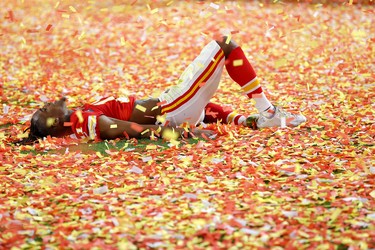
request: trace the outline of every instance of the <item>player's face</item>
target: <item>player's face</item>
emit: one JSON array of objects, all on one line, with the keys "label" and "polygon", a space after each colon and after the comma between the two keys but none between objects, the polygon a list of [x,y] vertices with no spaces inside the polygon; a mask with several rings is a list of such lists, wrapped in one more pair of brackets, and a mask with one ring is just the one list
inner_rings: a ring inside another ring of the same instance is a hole
[{"label": "player's face", "polygon": [[37,124],[42,127],[44,127],[50,130],[51,131],[51,135],[57,135],[55,136],[59,135],[57,134],[63,126],[63,123],[65,118],[69,113],[69,112],[66,106],[66,98],[64,97],[59,100],[54,102],[47,103],[41,108],[37,111],[34,114],[32,119],[37,121]]}]

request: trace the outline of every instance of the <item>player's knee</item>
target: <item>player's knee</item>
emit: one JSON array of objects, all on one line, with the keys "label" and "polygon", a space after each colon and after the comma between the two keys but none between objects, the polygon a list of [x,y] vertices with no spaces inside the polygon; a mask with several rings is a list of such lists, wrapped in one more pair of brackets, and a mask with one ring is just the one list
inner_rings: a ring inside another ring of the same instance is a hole
[{"label": "player's knee", "polygon": [[232,39],[228,39],[228,37],[223,35],[222,40],[216,40],[216,41],[221,48],[224,52],[225,57],[228,57],[232,50],[233,50],[238,47],[238,44],[234,41]]}]

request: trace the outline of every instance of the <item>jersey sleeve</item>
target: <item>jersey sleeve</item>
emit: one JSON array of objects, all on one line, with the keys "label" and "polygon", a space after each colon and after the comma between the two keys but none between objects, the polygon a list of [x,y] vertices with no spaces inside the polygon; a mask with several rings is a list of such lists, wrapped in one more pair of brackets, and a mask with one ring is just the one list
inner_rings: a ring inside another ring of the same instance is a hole
[{"label": "jersey sleeve", "polygon": [[85,104],[83,107],[84,110],[99,111],[103,113],[104,115],[121,120],[127,121],[129,120],[132,113],[135,101],[135,97],[134,96],[115,98],[112,96],[108,97],[105,97],[93,103],[89,104]]},{"label": "jersey sleeve", "polygon": [[77,110],[71,115],[70,120],[71,124],[72,122],[72,129],[74,133],[77,137],[78,139],[82,139],[87,138],[91,140],[100,140],[99,119],[100,115],[104,115],[103,112],[97,111]]}]

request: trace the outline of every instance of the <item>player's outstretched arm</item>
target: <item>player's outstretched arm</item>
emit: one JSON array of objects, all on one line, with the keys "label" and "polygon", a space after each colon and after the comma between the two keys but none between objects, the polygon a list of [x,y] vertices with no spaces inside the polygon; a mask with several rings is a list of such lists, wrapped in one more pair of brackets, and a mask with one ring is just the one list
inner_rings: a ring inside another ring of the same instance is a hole
[{"label": "player's outstretched arm", "polygon": [[[153,136],[158,137],[162,137],[167,130],[169,132],[174,131],[179,138],[188,136],[184,128],[179,128],[165,127],[156,125],[146,124],[140,124],[133,122],[126,121],[120,120],[103,115],[99,117],[99,121],[100,135],[101,139],[131,138],[149,138]],[[190,135],[192,134],[197,137],[211,137],[214,133],[213,131],[209,130],[194,129]]]}]

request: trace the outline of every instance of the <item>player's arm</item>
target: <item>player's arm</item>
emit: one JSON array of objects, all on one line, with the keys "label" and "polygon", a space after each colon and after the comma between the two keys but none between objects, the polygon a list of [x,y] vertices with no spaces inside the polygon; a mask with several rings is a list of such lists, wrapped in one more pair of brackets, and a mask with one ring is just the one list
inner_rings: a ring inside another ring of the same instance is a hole
[{"label": "player's arm", "polygon": [[[167,129],[171,130],[172,128],[168,127],[164,127],[156,125],[144,124],[140,124],[132,122],[120,120],[103,115],[99,116],[99,125],[100,135],[101,139],[106,139],[127,138],[125,137],[134,138],[149,138],[152,134],[152,130],[154,135],[160,137],[164,132]],[[193,131],[194,135],[201,137],[203,133],[206,137],[213,135],[213,131],[209,130],[201,130],[197,129]],[[173,128],[174,131],[181,137],[184,133],[185,130],[182,128]]]}]

